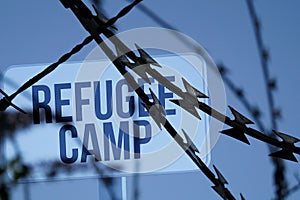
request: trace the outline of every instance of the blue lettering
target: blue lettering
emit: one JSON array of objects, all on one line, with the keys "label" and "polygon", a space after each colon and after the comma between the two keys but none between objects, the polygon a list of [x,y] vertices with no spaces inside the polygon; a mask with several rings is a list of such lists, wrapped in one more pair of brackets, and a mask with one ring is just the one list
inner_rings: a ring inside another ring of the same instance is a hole
[{"label": "blue lettering", "polygon": [[127,118],[131,117],[134,113],[135,108],[134,103],[134,96],[127,96],[126,98],[126,102],[128,102],[128,111],[126,112],[124,112],[123,108],[123,104],[122,100],[123,100],[122,96],[123,96],[122,88],[124,85],[128,87],[128,92],[132,92],[133,90],[128,84],[126,80],[124,79],[122,79],[117,83],[116,88],[116,98],[117,114],[122,118]]},{"label": "blue lettering", "polygon": [[[47,86],[43,85],[39,85],[35,86],[32,86],[32,93],[33,111],[33,120],[34,124],[40,124],[40,109],[44,109],[46,123],[52,123],[52,116],[51,107],[48,105],[51,99],[50,90]],[[44,96],[44,101],[40,102],[39,97],[39,92],[43,92]]]},{"label": "blue lettering", "polygon": [[82,106],[85,105],[89,105],[89,99],[82,99],[82,94],[81,90],[82,88],[86,88],[91,87],[91,83],[89,82],[84,82],[80,83],[75,83],[75,91],[76,107],[76,121],[82,121]]},{"label": "blue lettering", "polygon": [[60,153],[60,157],[63,162],[67,164],[69,164],[73,163],[77,160],[78,156],[78,149],[74,149],[73,147],[71,157],[69,157],[67,156],[66,145],[66,132],[69,131],[71,132],[71,136],[72,138],[76,138],[77,136],[77,131],[75,127],[71,125],[65,125],[60,129],[59,133],[59,137]]},{"label": "blue lettering", "polygon": [[128,136],[129,131],[128,122],[120,122],[119,132],[118,137],[118,142],[116,145],[116,140],[114,134],[114,133],[111,121],[110,123],[103,123],[104,135],[104,142],[105,156],[104,154],[105,160],[109,160],[110,158],[110,154],[109,142],[110,140],[111,146],[113,153],[114,160],[120,160],[121,151],[122,143],[122,139],[123,141],[124,155],[124,159],[128,159],[130,158],[129,149],[130,151],[129,142],[129,134]]},{"label": "blue lettering", "polygon": [[[160,84],[159,83],[158,90],[159,99],[162,105],[165,109],[167,115],[176,115],[176,109],[166,109],[165,104],[165,100],[171,98],[173,98],[173,93],[171,92],[165,92],[165,86],[164,86]],[[173,76],[169,76],[165,78],[169,80],[167,81],[173,82],[175,81],[175,77]]]},{"label": "blue lettering", "polygon": [[62,116],[62,106],[69,105],[70,105],[70,101],[68,99],[64,99],[64,101],[61,96],[61,90],[64,89],[69,89],[71,88],[71,84],[69,83],[66,83],[62,84],[56,84],[54,85],[55,91],[55,104],[56,118],[56,122],[72,122],[72,116]]},{"label": "blue lettering", "polygon": [[[104,114],[101,113],[101,106],[100,89],[100,83],[99,81],[95,81],[94,83],[95,97],[95,107],[96,117],[101,120],[105,120],[110,118],[112,115],[112,81],[110,80],[108,81],[106,81],[106,105],[107,105],[106,109],[106,113]],[[103,96],[103,93],[102,94]]]},{"label": "blue lettering", "polygon": [[[141,144],[145,144],[149,142],[151,139],[151,126],[149,122],[144,120],[140,120],[138,121],[134,121],[134,157],[135,159],[139,159],[141,156],[140,157],[141,148]],[[145,137],[143,138],[141,138],[140,127],[143,127],[141,126],[145,127]]]},{"label": "blue lettering", "polygon": [[[139,97],[138,100],[138,105],[139,113],[139,117],[145,117],[149,116],[149,114],[145,108],[142,104],[142,101]],[[144,84],[146,83],[144,79],[138,79],[138,85],[140,85],[140,89],[141,87],[143,91],[144,89]],[[154,79],[153,78],[149,78],[150,82],[150,83],[154,83]],[[150,98],[148,99],[152,99],[152,98],[151,94],[147,94],[147,96]]]},{"label": "blue lettering", "polygon": [[[97,136],[94,124],[86,124],[85,127],[83,141],[83,146],[82,151],[81,162],[86,162],[88,154],[89,155],[94,155],[96,161],[100,161],[101,159],[100,151],[98,143]],[[92,149],[88,149],[89,141],[90,135],[91,137],[92,147],[93,147]]]}]

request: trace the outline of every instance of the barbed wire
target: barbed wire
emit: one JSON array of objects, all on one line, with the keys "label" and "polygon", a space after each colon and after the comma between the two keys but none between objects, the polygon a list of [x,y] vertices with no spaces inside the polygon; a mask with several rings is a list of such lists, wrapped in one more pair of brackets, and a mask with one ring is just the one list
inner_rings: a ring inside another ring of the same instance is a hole
[{"label": "barbed wire", "polygon": [[[106,28],[100,31],[106,32],[108,26],[102,21],[97,21],[93,15],[86,15],[91,13],[87,11],[88,8],[84,6],[81,1],[73,2],[71,3],[75,3],[74,5],[67,1],[63,1],[64,6],[71,9],[90,33],[93,38],[99,45],[114,64],[127,81],[135,90],[138,95],[143,101],[145,106],[155,121],[159,124],[163,121],[163,125],[168,131],[171,135],[186,152],[203,173],[215,184],[213,187],[214,189],[222,198],[235,199],[228,189],[224,186],[227,182],[218,170],[214,167],[217,174],[217,179],[214,175],[210,170],[196,154],[199,151],[193,148],[196,146],[191,147],[190,144],[184,143],[184,139],[179,135],[173,127],[164,116],[158,113],[150,111],[150,108],[160,106],[161,110],[162,108],[160,103],[153,93],[152,94],[153,99],[157,99],[154,103],[150,102],[148,97],[143,90],[143,89],[138,86],[133,77],[131,77],[125,68],[125,65],[116,58],[111,50],[106,46],[101,37],[96,35],[94,31],[104,27]],[[96,20],[98,24],[87,25],[83,22],[87,22],[87,17],[90,22],[95,23]],[[129,12],[129,8],[131,8],[140,1],[134,1],[127,9]],[[128,54],[133,57],[134,53],[130,51]],[[80,16],[80,12],[84,12],[84,14]],[[113,33],[109,32],[106,34],[110,35]],[[123,14],[118,16],[124,16],[124,11]],[[120,44],[121,40],[116,43]],[[116,21],[116,17],[112,21]],[[100,26],[96,28],[95,25]],[[31,80],[30,84],[34,82]],[[28,87],[29,83],[25,86]],[[157,119],[157,113],[159,115]],[[187,141],[191,141],[189,138]],[[78,4],[75,6],[76,2]],[[32,79],[35,80],[35,77]]]},{"label": "barbed wire", "polygon": [[[66,0],[62,2],[67,8],[71,8],[83,25],[91,35],[91,36],[103,50],[109,58],[142,100],[143,100],[145,108],[146,108],[156,123],[163,126],[175,140],[179,145],[194,162],[207,178],[211,180],[214,184],[213,189],[224,199],[235,199],[229,190],[224,186],[228,182],[214,165],[216,175],[207,167],[197,155],[198,150],[189,138],[187,134],[182,130],[185,136],[185,139],[181,137],[165,117],[162,106],[153,92],[151,91],[153,102],[149,100],[149,98],[126,69],[126,66],[113,52],[103,41],[99,34],[102,33],[107,37],[115,35],[107,28],[113,25],[117,18],[124,15],[124,13],[109,21],[104,21],[86,12],[88,8],[79,0],[70,2]],[[125,56],[128,56],[135,64],[142,61],[149,65],[146,72],[180,97],[182,99],[175,99],[171,101],[189,112],[195,116],[193,109],[197,108],[211,116],[225,123],[231,127],[231,129],[221,131],[221,133],[228,135],[243,142],[249,143],[244,133],[259,140],[277,147],[281,148],[281,150],[271,155],[294,161],[297,161],[293,153],[300,154],[300,148],[293,144],[299,141],[297,138],[275,131],[273,132],[283,140],[281,141],[269,136],[264,133],[248,127],[246,125],[253,123],[253,122],[231,107],[229,107],[234,116],[233,120],[202,102],[197,99],[207,97],[187,82],[188,81],[183,80],[185,84],[188,84],[190,89],[185,92],[167,80],[163,79],[161,74],[152,68],[151,68],[149,60],[153,60],[142,48],[138,47],[137,48],[140,53],[140,57],[136,56],[132,50],[126,51]],[[123,51],[128,49],[119,39],[111,42],[113,42],[117,48],[119,48]],[[127,7],[128,11],[140,1],[134,1],[131,7]],[[188,100],[188,96],[197,100],[193,102]],[[11,101],[16,95],[9,98],[5,97]],[[81,15],[83,11],[85,15]],[[142,57],[147,55],[150,57]],[[0,105],[3,104],[0,100]],[[147,54],[141,54],[141,52],[145,53]],[[33,81],[25,87],[31,84]]]},{"label": "barbed wire", "polygon": [[[153,101],[152,103],[148,96],[144,91],[138,84],[134,79],[130,73],[125,69],[125,65],[118,59],[100,37],[94,39],[97,41],[103,41],[98,44],[106,54],[126,80],[129,85],[133,88],[136,93],[143,102],[144,107],[146,108],[150,115],[159,127],[163,126],[167,131],[175,140],[179,145],[193,161],[208,179],[210,179],[214,184],[213,189],[224,199],[235,199],[231,192],[224,185],[228,183],[223,176],[216,167],[214,167],[217,174],[217,179],[214,174],[195,153],[200,152],[191,141],[186,133],[185,135],[185,139],[181,137],[171,124],[166,118],[164,109],[155,94],[150,90]],[[148,68],[146,73],[149,73]],[[187,141],[186,143],[183,141]],[[138,57],[143,58],[144,57]],[[175,87],[175,85],[172,86]]]},{"label": "barbed wire", "polygon": [[[278,146],[281,146],[281,145],[278,145],[278,141],[274,141],[272,142],[272,140],[270,140],[270,138],[267,139],[267,140],[265,140],[266,141],[269,140],[269,143],[271,141],[271,143],[273,143],[273,145],[277,143]],[[277,135],[283,136],[283,134],[276,132],[277,133]],[[263,139],[263,134],[260,135],[260,138],[262,136]],[[290,157],[290,159],[294,159],[294,158]],[[281,155],[282,158],[284,155]],[[113,57],[110,58],[113,59]],[[111,52],[109,54],[111,54]],[[133,59],[132,57],[131,59]],[[252,132],[251,130],[250,132]],[[275,154],[273,154],[274,156]],[[163,82],[166,83],[166,82]],[[225,133],[225,132],[222,132]],[[129,56],[130,57],[130,55]],[[277,155],[278,156],[278,154]],[[111,56],[111,55],[110,55]],[[149,73],[149,72],[148,72]],[[254,134],[255,135],[255,134]]]},{"label": "barbed wire", "polygon": [[[275,108],[275,103],[273,93],[276,88],[276,80],[270,78],[269,61],[270,55],[265,46],[263,42],[262,34],[261,29],[261,23],[257,15],[254,4],[252,0],[247,0],[247,6],[254,31],[257,46],[261,65],[263,73],[269,109],[269,114],[271,122],[271,129],[277,129],[277,120],[280,116],[280,111]],[[288,184],[285,177],[285,173],[286,167],[282,160],[276,159],[278,158],[273,158],[272,161],[275,167],[274,175],[275,179],[274,181],[276,186],[277,199],[280,200],[284,199],[284,195],[287,191],[288,187]],[[269,147],[272,152],[272,147]],[[271,136],[272,138],[272,134],[268,134]]]},{"label": "barbed wire", "polygon": [[[235,116],[236,119],[234,121],[229,119],[227,116],[221,115],[211,108],[207,108],[206,105],[202,104],[198,101],[198,106],[201,110],[206,112],[216,118],[223,119],[225,118],[225,123],[226,123],[231,126],[235,128],[233,129],[239,129],[231,122],[237,122],[243,125],[243,126],[248,123],[249,123],[249,120],[240,114],[232,108],[231,109],[231,110]],[[116,62],[116,58],[111,50],[105,45],[100,37],[96,37],[93,39],[95,39],[99,46],[100,46],[110,59],[115,65],[121,73],[123,76],[127,73],[126,71],[120,62]],[[156,106],[160,105],[159,101],[153,104],[150,103],[148,98],[138,86],[134,81],[133,78],[127,77],[129,76],[124,77],[128,79],[127,81],[133,88],[137,88],[135,90],[138,95],[144,102],[149,112],[150,112],[150,107],[155,105],[156,103]],[[247,133],[254,137],[259,138],[259,139],[277,146],[281,147],[283,145],[280,145],[278,140],[273,140],[269,138],[264,137],[265,135],[253,129],[246,129],[246,133]],[[168,130],[169,127],[168,122],[165,118],[161,116],[160,115],[158,119],[156,119],[155,118],[158,113],[155,113],[151,115],[153,115],[155,120],[156,120],[156,123],[163,121],[168,125],[164,127],[166,128],[171,135],[172,129]],[[290,146],[294,146],[291,142],[286,140],[286,136],[289,139],[293,138],[291,137],[286,135],[278,132],[274,132],[285,140],[284,142],[288,145],[290,150]],[[160,76],[159,81],[164,83],[162,84],[172,91],[174,91],[174,85],[170,88],[165,84],[170,83],[170,85],[172,85],[171,83],[165,80],[163,80]],[[291,160],[295,160],[294,157],[287,157],[281,153],[276,153],[272,155],[274,155],[284,157]],[[137,62],[137,58],[132,54],[128,54],[129,58]],[[232,136],[232,135],[233,134],[228,131],[222,131],[222,133]],[[240,135],[241,136],[235,136],[235,138],[246,141],[247,140],[241,138],[244,138]],[[119,48],[120,43],[116,44],[115,45]],[[149,73],[148,69],[147,72],[148,73],[153,76],[153,74]],[[287,152],[286,148],[285,150],[284,148],[285,153]],[[120,46],[123,48],[124,44]],[[88,27],[86,29],[89,31]],[[150,72],[153,70],[151,68]],[[180,106],[184,108],[181,104]],[[240,130],[241,132],[241,126],[240,128],[239,132]],[[89,33],[93,34],[93,32]],[[152,96],[154,98],[153,93]]]},{"label": "barbed wire", "polygon": [[[277,129],[277,119],[281,116],[279,110],[274,108],[274,102],[272,93],[276,87],[276,82],[274,79],[270,79],[268,68],[269,53],[266,50],[263,45],[263,40],[261,36],[260,25],[259,19],[256,15],[252,0],[248,0],[247,4],[250,9],[251,17],[253,24],[256,30],[255,32],[259,50],[260,54],[261,63],[263,67],[264,74],[265,80],[268,96],[268,100],[271,104],[269,102],[270,113],[272,124],[273,129]],[[259,118],[262,112],[260,110],[257,106],[252,105],[250,101],[248,101],[244,94],[242,89],[235,86],[234,82],[226,75],[227,69],[224,65],[219,65],[219,69],[221,73],[223,79],[225,83],[233,92],[253,118],[261,132],[266,130],[260,118]],[[272,158],[272,161],[275,167],[274,178],[274,182],[277,187],[277,195],[279,198],[281,193],[288,193],[289,189],[287,187],[284,172],[285,174],[285,167],[284,162],[276,158]],[[166,28],[167,28],[179,31],[178,28],[171,24],[167,21],[163,19],[153,11],[145,5],[140,4],[140,5],[136,7],[142,11],[158,24]],[[186,45],[190,45],[188,41],[184,41]],[[272,147],[269,146],[270,151],[273,151]],[[268,134],[272,136],[272,134]]]}]

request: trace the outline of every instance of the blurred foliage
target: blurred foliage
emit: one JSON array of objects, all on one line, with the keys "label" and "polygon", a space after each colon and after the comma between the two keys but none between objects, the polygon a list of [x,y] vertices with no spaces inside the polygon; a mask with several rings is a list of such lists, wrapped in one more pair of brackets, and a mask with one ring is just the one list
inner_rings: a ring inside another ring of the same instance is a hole
[{"label": "blurred foliage", "polygon": [[[100,177],[105,173],[106,167],[101,168],[94,164],[90,165],[86,165],[78,164],[70,165],[64,164],[58,161],[49,161],[45,162],[41,161],[40,163],[34,165],[30,165],[25,163],[22,158],[22,153],[19,149],[18,143],[16,141],[17,134],[25,134],[21,130],[31,127],[33,123],[32,114],[25,114],[17,112],[0,112],[0,148],[1,146],[0,153],[1,157],[0,164],[0,200],[10,200],[11,191],[19,182],[21,180],[26,180],[26,178],[30,177],[36,168],[42,169],[44,172],[44,177],[49,180],[58,176],[62,174],[66,175],[74,173],[80,171],[92,170],[96,172]],[[4,145],[8,140],[12,143],[16,154],[13,158],[8,158],[4,150]],[[108,191],[111,196],[114,194],[112,187],[114,183],[114,179],[109,177],[101,178]]]}]

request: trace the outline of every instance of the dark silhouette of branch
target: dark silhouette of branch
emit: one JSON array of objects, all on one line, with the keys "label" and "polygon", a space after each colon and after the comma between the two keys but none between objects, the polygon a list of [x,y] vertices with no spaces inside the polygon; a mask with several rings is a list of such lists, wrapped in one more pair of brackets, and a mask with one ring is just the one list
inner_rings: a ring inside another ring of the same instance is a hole
[{"label": "dark silhouette of branch", "polygon": [[[102,181],[106,188],[108,192],[111,199],[112,200],[116,200],[118,199],[115,193],[112,189],[113,182],[113,178],[109,177],[104,177],[106,178],[102,178]],[[99,176],[103,176],[104,172],[103,173],[103,169],[99,168],[99,166],[97,166],[95,162],[93,162],[93,166],[95,170]]]},{"label": "dark silhouette of branch", "polygon": [[[27,177],[30,174],[31,170],[30,166],[29,166],[23,162],[22,155],[20,150],[18,144],[15,139],[15,134],[18,130],[22,130],[31,126],[31,114],[24,115],[18,112],[5,112],[7,113],[0,112],[0,147],[1,147],[0,151],[1,155],[0,168],[0,199],[10,200],[10,191],[12,187],[16,184],[19,179]],[[15,151],[16,156],[8,160],[3,152],[3,148],[4,141],[10,139]],[[8,172],[10,172],[13,178],[11,179],[7,177]],[[24,189],[25,195],[28,190],[25,187]],[[28,194],[29,197],[29,193]]]}]

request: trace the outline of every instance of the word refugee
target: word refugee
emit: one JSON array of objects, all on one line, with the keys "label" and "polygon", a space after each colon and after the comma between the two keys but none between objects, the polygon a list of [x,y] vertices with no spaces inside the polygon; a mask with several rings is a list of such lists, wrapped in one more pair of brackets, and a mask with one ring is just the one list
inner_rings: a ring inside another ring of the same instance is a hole
[{"label": "word refugee", "polygon": [[[126,160],[132,158],[137,159],[141,158],[141,146],[150,142],[152,135],[151,118],[149,114],[142,104],[141,99],[134,95],[133,90],[127,83],[125,79],[121,79],[115,82],[113,80],[82,82],[53,84],[52,88],[47,85],[36,85],[32,86],[32,98],[33,120],[33,124],[49,123],[53,123],[53,117],[56,123],[62,123],[64,124],[60,129],[58,134],[59,140],[60,158],[63,163],[70,164],[77,162],[79,157],[81,162],[87,162],[87,155],[94,155],[96,161],[103,161],[118,160],[122,159]],[[173,98],[174,94],[165,90],[164,86],[156,83],[159,100],[166,110],[166,115],[176,115],[176,109],[166,109],[166,100]],[[79,138],[82,134],[82,148],[72,147],[68,143]],[[79,128],[72,124],[66,124],[71,122],[80,123],[84,123],[83,128]],[[97,123],[90,123],[89,119],[85,119],[85,115],[89,117],[92,115]],[[138,79],[139,86],[144,89],[144,79]],[[175,81],[175,76],[165,77],[170,81]],[[71,96],[73,91],[73,98],[66,98],[66,96]],[[72,108],[76,109],[72,117]],[[116,125],[117,117],[121,121]],[[150,82],[154,83],[154,79],[150,78]],[[97,128],[101,123],[102,129]],[[90,96],[84,94],[90,92]],[[130,136],[132,136],[132,142],[130,142]],[[103,147],[101,154],[100,147]],[[90,143],[91,148],[88,149]],[[133,147],[130,149],[131,143]],[[133,154],[129,154],[132,150]]]}]

